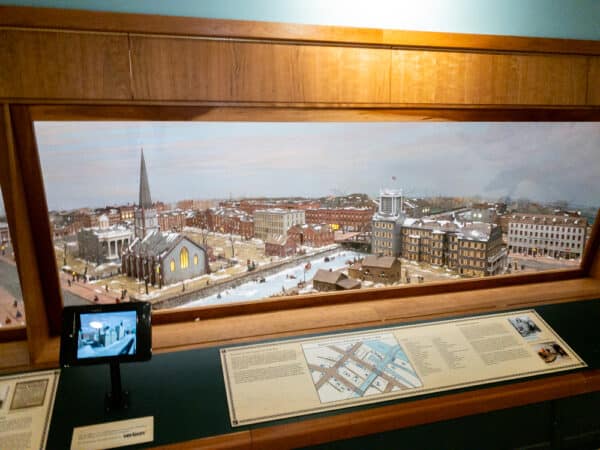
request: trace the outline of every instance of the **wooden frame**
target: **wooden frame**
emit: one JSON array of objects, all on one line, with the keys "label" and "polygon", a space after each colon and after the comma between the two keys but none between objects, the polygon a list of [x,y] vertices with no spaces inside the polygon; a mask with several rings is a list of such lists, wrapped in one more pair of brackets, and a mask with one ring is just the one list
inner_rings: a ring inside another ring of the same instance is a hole
[{"label": "wooden frame", "polygon": [[[27,309],[27,342],[23,330],[0,334],[0,371],[57,365],[60,296],[45,200],[32,122],[38,120],[213,120],[305,121],[382,121],[425,120],[504,121],[600,121],[600,41],[586,41],[313,26],[0,6],[0,62],[10,70],[0,72],[0,176]],[[581,266],[575,269],[340,294],[328,294],[287,300],[285,305],[276,300],[155,313],[154,347],[158,352],[235,343],[357,327],[412,321],[600,297],[600,218],[596,220]],[[317,419],[189,443],[190,448],[202,444],[217,448],[271,448],[312,444],[429,422],[600,390],[599,371],[588,371],[448,396],[337,416],[334,420]],[[169,67],[168,55],[175,50],[182,56],[181,67]],[[278,74],[283,66],[288,77],[278,78],[273,89],[262,81]],[[253,57],[261,57],[261,69],[243,64]],[[148,64],[157,64],[150,79],[144,71]],[[330,78],[342,87],[329,93]],[[357,88],[374,84],[366,94]],[[194,77],[201,72],[206,88]],[[73,54],[74,62],[63,59]]]},{"label": "wooden frame", "polygon": [[[218,107],[130,106],[26,105],[12,105],[9,110],[13,133],[16,137],[9,151],[22,168],[19,181],[24,188],[23,201],[32,220],[31,235],[37,237],[34,241],[34,257],[39,266],[48,269],[40,272],[45,290],[43,298],[45,317],[32,316],[31,329],[47,328],[49,338],[56,337],[60,330],[60,313],[62,306],[51,237],[41,168],[32,123],[38,121],[85,120],[90,121],[152,120],[156,121],[173,120],[224,120],[331,121],[350,120],[361,121],[386,120],[391,121],[443,120],[529,121],[539,119],[558,121],[583,120],[600,121],[600,112],[593,109],[562,110],[558,109],[488,109],[484,110],[462,109],[416,109],[408,108],[379,110],[365,109],[319,109],[268,107]],[[260,302],[245,302],[236,304],[155,312],[153,321],[155,325],[250,315],[260,313],[272,313],[301,308],[310,308],[450,293],[557,281],[576,280],[587,276],[592,267],[589,249],[580,268],[486,278],[432,283],[426,285],[391,288],[368,289],[352,292],[299,296],[292,299],[267,299]],[[49,340],[38,336],[31,339],[32,349],[45,349]],[[590,245],[598,247],[595,234]]]}]

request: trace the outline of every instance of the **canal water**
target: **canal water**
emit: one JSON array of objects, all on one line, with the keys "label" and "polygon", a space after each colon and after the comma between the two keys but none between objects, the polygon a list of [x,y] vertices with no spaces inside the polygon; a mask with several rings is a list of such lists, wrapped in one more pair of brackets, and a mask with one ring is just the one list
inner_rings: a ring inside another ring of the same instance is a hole
[{"label": "canal water", "polygon": [[355,258],[363,258],[365,254],[353,251],[345,250],[341,250],[327,256],[330,260],[326,263],[324,256],[316,257],[310,260],[310,269],[306,270],[306,262],[284,269],[281,271],[266,277],[263,283],[258,282],[261,275],[257,274],[257,281],[253,281],[247,282],[235,288],[227,289],[220,293],[221,298],[216,294],[202,298],[196,299],[180,307],[193,307],[237,302],[253,300],[269,297],[275,294],[282,292],[283,288],[286,290],[297,288],[298,282],[306,280],[308,285],[316,273],[318,269],[330,270],[328,269],[336,270],[347,266],[346,262]]}]

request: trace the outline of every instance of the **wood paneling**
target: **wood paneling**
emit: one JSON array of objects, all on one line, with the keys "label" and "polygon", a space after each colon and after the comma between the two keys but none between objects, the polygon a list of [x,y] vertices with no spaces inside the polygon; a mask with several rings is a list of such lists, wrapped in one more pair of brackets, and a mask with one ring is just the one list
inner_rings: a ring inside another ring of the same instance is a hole
[{"label": "wood paneling", "polygon": [[541,38],[472,34],[398,30],[267,22],[181,17],[50,8],[38,8],[7,6],[0,6],[0,26],[6,26],[36,28],[52,28],[176,35],[285,40],[308,42],[326,42],[333,43],[432,48],[475,49],[502,51],[559,53],[600,55],[600,41],[548,38]]},{"label": "wood paneling", "polygon": [[[308,418],[278,425],[255,427],[245,431],[184,442],[161,448],[174,449],[186,449],[190,448],[276,450],[308,447],[338,440],[347,439],[477,414],[483,414],[492,411],[587,394],[600,390],[600,370],[589,370],[584,372],[579,372],[553,376],[535,380],[512,382],[504,386],[486,387],[459,393],[450,393],[429,398],[349,411],[324,417]],[[338,447],[334,443],[332,448]]]},{"label": "wood paneling", "polygon": [[112,99],[131,99],[129,76],[128,43],[126,35],[86,33],[0,29],[0,97],[11,98]]},{"label": "wood paneling", "polygon": [[585,274],[594,278],[600,279],[600,256],[599,258],[600,250],[600,210],[598,210],[591,231],[590,235],[587,241],[582,259],[581,267]]},{"label": "wood paneling", "polygon": [[590,65],[588,75],[588,96],[587,100],[589,105],[600,105],[600,57],[589,57]]},{"label": "wood paneling", "polygon": [[[32,121],[27,106],[11,106],[5,119],[11,125],[13,146],[9,146],[9,156],[14,158],[14,171],[10,172],[16,186],[20,186],[19,190],[13,190],[12,195],[18,195],[12,205],[19,203],[26,209],[17,215],[26,215],[28,222],[21,230],[17,224],[17,233],[22,233],[27,239],[26,248],[16,246],[17,262],[23,288],[29,282],[23,277],[33,271],[37,277],[36,281],[42,291],[28,297],[23,291],[26,314],[26,323],[29,339],[34,345],[34,360],[49,334],[59,334],[62,314],[62,301],[50,224],[37,145]],[[26,253],[22,254],[23,249]]]},{"label": "wood paneling", "polygon": [[13,341],[15,342],[0,343],[0,367],[0,373],[14,371],[20,369],[27,370],[30,363],[28,346],[27,341]]},{"label": "wood paneling", "polygon": [[523,382],[512,382],[508,385],[445,395],[432,398],[393,404],[376,408],[371,408],[325,417],[297,421],[285,424],[255,428],[250,431],[252,440],[253,449],[268,450],[298,448],[321,444],[335,440],[346,439],[460,417],[476,414],[483,414],[490,411],[546,401],[594,392],[600,389],[600,370],[591,370],[585,373],[582,372]]},{"label": "wood paneling", "polygon": [[256,104],[252,106],[184,106],[116,105],[57,105],[32,105],[30,109],[32,120],[59,121],[228,121],[305,122],[357,122],[374,121],[378,122],[459,121],[529,122],[536,121],[552,122],[579,121],[600,121],[600,109],[592,107],[562,108],[535,108],[531,107],[485,108],[470,105],[450,108],[436,105],[426,108],[408,107],[394,108],[352,107],[327,107],[323,105],[318,107],[296,106],[267,106]]},{"label": "wood paneling", "polygon": [[587,77],[588,65],[586,57],[572,56],[553,56],[427,51],[406,50],[394,49],[392,56],[392,77],[391,103],[460,104],[537,105],[582,105],[586,103]]},{"label": "wood paneling", "polygon": [[250,431],[246,430],[245,431],[235,432],[228,434],[208,437],[186,442],[182,442],[168,445],[162,445],[159,447],[152,447],[160,450],[199,449],[222,450],[253,450],[251,439]]},{"label": "wood paneling", "polygon": [[[49,335],[48,322],[43,300],[44,296],[35,247],[35,240],[28,211],[27,199],[23,183],[21,162],[18,156],[13,131],[10,111],[8,105],[3,105],[2,116],[0,122],[0,164],[2,176],[2,186],[4,193],[6,211],[11,233],[11,238],[15,251],[15,255],[26,312],[26,319],[27,335],[33,360],[45,343]],[[21,358],[13,363],[19,366]]]},{"label": "wood paneling", "polygon": [[333,102],[368,103],[389,102],[390,50],[384,49],[337,47],[220,41],[177,38],[145,37],[137,35],[131,37],[134,98],[138,100],[192,100],[282,102]]}]

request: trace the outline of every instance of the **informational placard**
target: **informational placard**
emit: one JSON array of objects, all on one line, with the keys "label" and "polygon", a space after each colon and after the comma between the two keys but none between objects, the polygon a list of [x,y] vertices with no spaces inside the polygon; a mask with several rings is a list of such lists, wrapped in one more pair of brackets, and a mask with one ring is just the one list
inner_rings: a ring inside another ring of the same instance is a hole
[{"label": "informational placard", "polygon": [[147,416],[139,418],[117,421],[108,422],[82,427],[74,428],[70,450],[102,450],[108,448],[115,448],[154,441],[154,416]]},{"label": "informational placard", "polygon": [[58,370],[48,371],[23,373],[10,376],[0,377],[0,449],[36,450],[45,448],[60,373]]},{"label": "informational placard", "polygon": [[232,427],[406,397],[586,367],[586,363],[566,344],[533,309],[516,312],[489,315],[367,331],[288,340],[271,343],[221,349],[221,358]]}]

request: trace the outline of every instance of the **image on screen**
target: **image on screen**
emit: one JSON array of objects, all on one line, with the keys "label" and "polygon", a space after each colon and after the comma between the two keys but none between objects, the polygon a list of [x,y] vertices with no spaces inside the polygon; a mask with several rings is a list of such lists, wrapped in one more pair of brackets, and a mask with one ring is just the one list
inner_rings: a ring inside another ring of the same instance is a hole
[{"label": "image on screen", "polygon": [[81,314],[80,319],[80,327],[78,335],[77,359],[107,357],[136,354],[136,311],[117,311],[115,312]]}]

